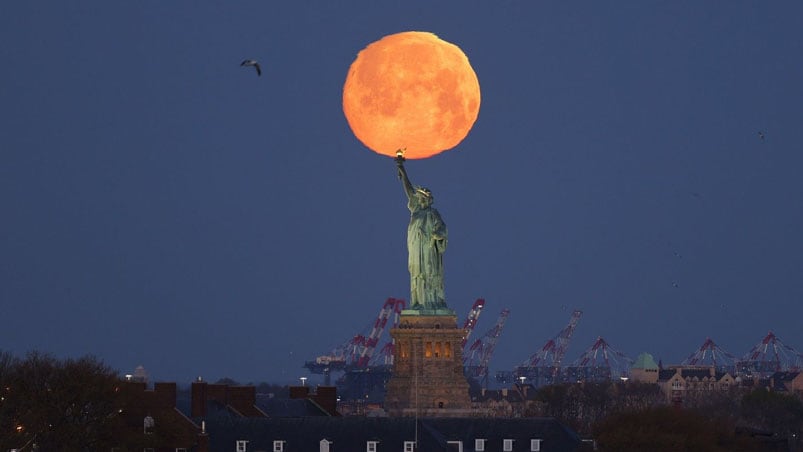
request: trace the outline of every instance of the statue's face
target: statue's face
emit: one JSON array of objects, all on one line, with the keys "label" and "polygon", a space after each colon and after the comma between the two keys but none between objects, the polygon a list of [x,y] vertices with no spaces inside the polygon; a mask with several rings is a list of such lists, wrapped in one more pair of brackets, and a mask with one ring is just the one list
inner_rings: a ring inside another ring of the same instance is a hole
[{"label": "statue's face", "polygon": [[415,194],[418,201],[421,206],[428,207],[433,203],[433,199],[431,195],[428,196],[422,193],[419,192]]}]

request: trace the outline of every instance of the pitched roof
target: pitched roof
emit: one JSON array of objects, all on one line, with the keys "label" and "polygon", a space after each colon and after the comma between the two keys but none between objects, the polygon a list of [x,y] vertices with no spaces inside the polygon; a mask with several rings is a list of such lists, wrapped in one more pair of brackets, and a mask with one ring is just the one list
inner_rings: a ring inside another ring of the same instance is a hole
[{"label": "pitched roof", "polygon": [[792,381],[801,373],[796,371],[778,371],[773,374],[770,378],[776,381]]},{"label": "pitched roof", "polygon": [[379,441],[379,451],[401,451],[405,441],[413,441],[418,438],[419,450],[433,452],[450,450],[446,441],[462,441],[465,446],[473,445],[475,439],[486,439],[486,452],[502,451],[502,439],[512,439],[516,443],[529,444],[531,439],[541,439],[544,450],[575,450],[581,442],[577,434],[553,418],[521,418],[511,419],[489,418],[396,418],[339,417],[303,417],[299,418],[220,418],[209,420],[206,424],[212,450],[231,450],[238,440],[249,440],[249,450],[272,450],[274,440],[285,441],[286,450],[318,451],[321,439],[332,441],[335,450],[365,450],[367,441]]},{"label": "pitched roof", "polygon": [[256,404],[258,408],[271,417],[293,417],[316,416],[328,416],[330,415],[317,404],[308,399],[287,399],[257,396]]},{"label": "pitched roof", "polygon": [[685,379],[691,379],[696,378],[700,380],[711,377],[711,371],[708,369],[684,368],[681,371],[681,376]]},{"label": "pitched roof", "polygon": [[631,369],[658,369],[659,367],[655,361],[652,355],[648,353],[643,353],[638,356],[633,364],[632,363]]},{"label": "pitched roof", "polygon": [[661,369],[658,373],[658,381],[666,381],[674,377],[677,372],[677,369]]}]

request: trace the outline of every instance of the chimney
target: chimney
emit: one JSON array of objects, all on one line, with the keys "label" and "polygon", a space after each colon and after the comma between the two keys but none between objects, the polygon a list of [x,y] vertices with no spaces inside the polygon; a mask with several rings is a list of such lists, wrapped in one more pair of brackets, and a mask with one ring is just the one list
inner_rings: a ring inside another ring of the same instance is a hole
[{"label": "chimney", "polygon": [[316,394],[313,395],[313,400],[332,416],[337,416],[337,391],[335,386],[318,386],[316,390]]},{"label": "chimney", "polygon": [[301,399],[308,398],[309,394],[309,386],[292,386],[289,388],[290,392],[290,399]]},{"label": "chimney", "polygon": [[176,404],[177,386],[175,382],[158,382],[154,384],[154,392],[159,404],[162,406],[170,408],[175,408]]},{"label": "chimney", "polygon": [[207,383],[202,381],[197,381],[192,383],[191,388],[191,417],[195,418],[204,417],[207,415]]}]

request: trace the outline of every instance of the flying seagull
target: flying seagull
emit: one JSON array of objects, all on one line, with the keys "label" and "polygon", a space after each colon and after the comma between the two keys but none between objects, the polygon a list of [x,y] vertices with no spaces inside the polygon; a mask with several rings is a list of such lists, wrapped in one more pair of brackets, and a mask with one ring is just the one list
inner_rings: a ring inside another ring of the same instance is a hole
[{"label": "flying seagull", "polygon": [[250,59],[245,59],[241,64],[241,66],[252,66],[256,69],[258,76],[261,76],[261,69],[259,64],[256,60]]},{"label": "flying seagull", "polygon": [[762,132],[764,131],[760,131],[759,130],[758,135],[761,141],[764,141],[765,137],[764,133]]}]

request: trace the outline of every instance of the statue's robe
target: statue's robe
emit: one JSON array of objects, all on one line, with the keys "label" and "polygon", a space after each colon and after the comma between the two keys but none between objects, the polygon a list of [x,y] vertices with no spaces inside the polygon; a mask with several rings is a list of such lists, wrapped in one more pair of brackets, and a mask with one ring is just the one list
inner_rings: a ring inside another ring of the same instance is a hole
[{"label": "statue's robe", "polygon": [[447,228],[438,211],[429,205],[425,207],[413,196],[408,204],[411,214],[407,237],[408,255],[408,267],[411,279],[411,292],[410,309],[437,309],[446,307],[445,297],[443,255],[447,245]]}]

